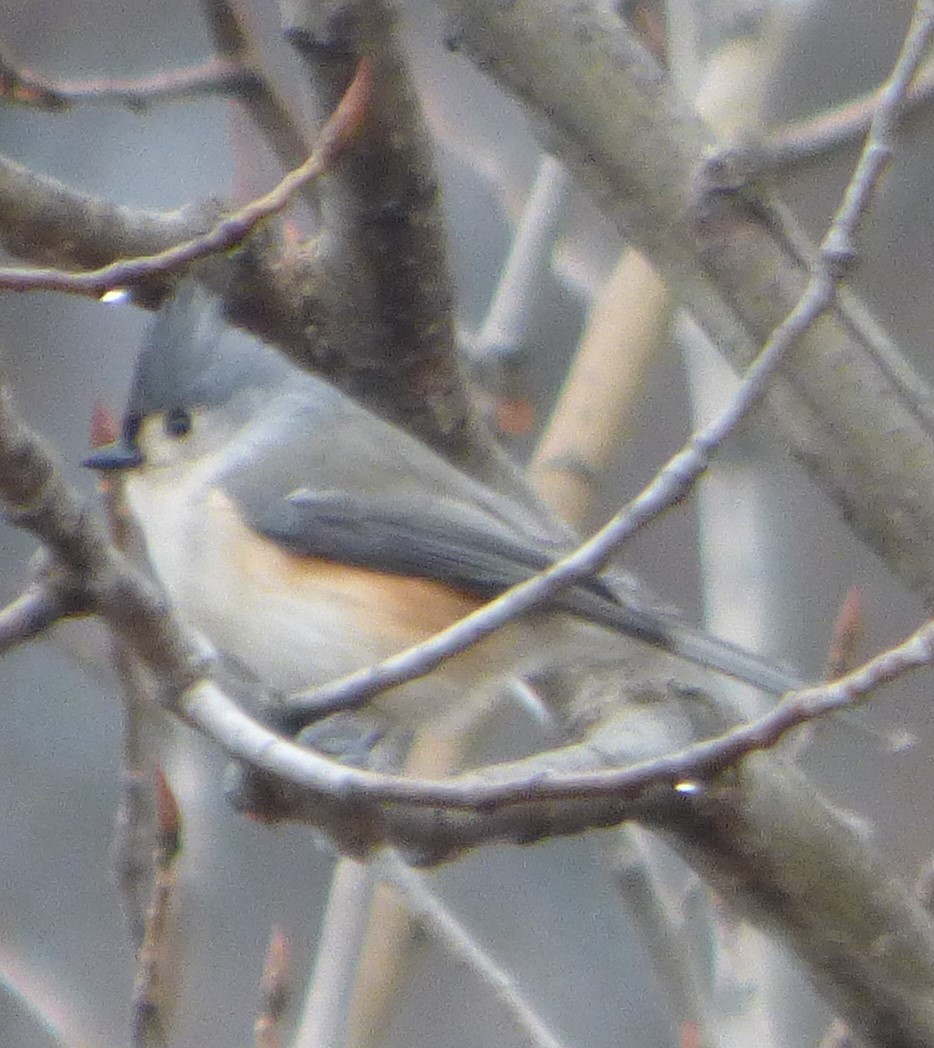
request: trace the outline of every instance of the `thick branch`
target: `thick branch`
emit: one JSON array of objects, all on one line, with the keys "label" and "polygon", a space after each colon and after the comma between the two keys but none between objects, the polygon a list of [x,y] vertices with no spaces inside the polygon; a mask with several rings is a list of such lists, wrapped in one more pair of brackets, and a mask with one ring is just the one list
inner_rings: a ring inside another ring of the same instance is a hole
[{"label": "thick branch", "polygon": [[407,69],[395,39],[393,19],[381,0],[351,1],[330,5],[327,34],[317,27],[319,4],[293,6],[313,9],[300,22],[290,16],[285,28],[287,38],[295,45],[310,73],[309,88],[318,106],[328,113],[343,93],[356,61],[364,56],[373,73],[373,94],[361,135],[321,191],[325,236],[319,252],[345,306],[334,318],[334,338],[348,365],[361,369],[360,383],[386,380],[379,375],[386,369],[393,374],[397,397],[416,412],[430,407],[440,423],[445,418],[449,428],[462,426],[468,410],[454,355],[453,298],[431,145]]},{"label": "thick branch", "polygon": [[[798,300],[807,272],[779,228],[776,211],[765,198],[741,192],[703,192],[697,179],[712,144],[708,132],[671,92],[661,72],[620,23],[587,1],[569,6],[557,0],[520,0],[506,6],[494,0],[439,0],[454,18],[455,42],[496,79],[530,105],[547,144],[581,180],[672,285],[714,341],[739,367],[746,364],[760,342]],[[928,404],[913,399],[905,361],[878,359],[850,325],[834,315],[817,324],[786,364],[772,401],[796,455],[810,467],[863,538],[930,604],[934,603],[934,449]]]},{"label": "thick branch", "polygon": [[204,235],[173,246],[158,254],[120,260],[98,269],[74,274],[57,269],[41,270],[0,269],[0,287],[18,290],[49,289],[99,294],[113,288],[134,286],[152,277],[167,277],[184,270],[194,262],[211,255],[217,255],[243,243],[264,222],[287,207],[297,191],[325,172],[356,132],[367,106],[371,91],[371,80],[366,62],[361,62],[357,72],[318,138],[314,151],[301,166],[289,172],[271,191],[223,218]]},{"label": "thick branch", "polygon": [[[819,802],[803,778],[760,757],[748,759],[739,773],[721,765],[665,763],[645,778],[618,770],[591,777],[592,790],[582,788],[588,776],[557,776],[541,769],[504,789],[515,769],[506,767],[431,785],[342,767],[277,737],[237,709],[207,676],[206,657],[185,638],[153,589],[110,548],[58,476],[52,461],[34,435],[17,419],[5,394],[0,403],[0,492],[18,523],[34,532],[63,566],[87,584],[95,607],[113,629],[159,677],[168,706],[219,742],[231,755],[279,776],[271,788],[289,793],[307,818],[330,831],[345,849],[361,852],[386,842],[417,851],[423,860],[438,861],[482,842],[503,838],[520,841],[638,818],[671,834],[717,883],[730,888],[739,907],[782,929],[820,981],[827,983],[851,1026],[889,1045],[934,1044],[934,1018],[929,989],[934,983],[934,937],[917,902],[893,884],[876,856],[844,821]],[[664,681],[622,710],[620,732],[601,727],[599,738],[552,756],[564,771],[598,762],[615,766],[669,752],[710,731],[710,718],[698,696]],[[679,790],[682,773],[714,776]]]},{"label": "thick branch", "polygon": [[333,0],[327,4],[282,0],[284,30],[309,70],[309,88],[318,108],[327,113],[344,89],[357,57],[366,56],[374,78],[373,103],[356,144],[321,189],[325,233],[315,248],[331,294],[315,318],[322,354],[340,358],[338,384],[356,398],[415,432],[463,468],[522,499],[530,498],[501,460],[471,407],[455,353],[452,282],[448,268],[438,180],[434,167],[431,144],[409,74],[395,38],[392,14],[382,0]]},{"label": "thick branch", "polygon": [[0,242],[10,254],[33,263],[64,268],[95,269],[122,257],[154,254],[210,229],[211,221],[206,215],[196,214],[194,209],[171,213],[155,213],[125,208],[79,192],[53,179],[34,173],[5,157],[0,157]]},{"label": "thick branch", "polygon": [[[855,1029],[873,1043],[886,1046],[928,1046],[934,1033],[934,931],[926,914],[908,890],[893,879],[885,861],[840,814],[824,803],[802,775],[766,756],[756,756],[708,781],[685,781],[680,791],[657,785],[638,795],[572,796],[543,805],[532,801],[476,810],[415,809],[402,804],[383,807],[381,812],[349,799],[341,804],[336,794],[303,800],[300,815],[336,831],[344,846],[364,848],[376,838],[391,842],[421,862],[441,862],[483,843],[502,839],[526,843],[571,832],[581,825],[610,826],[629,818],[662,832],[738,911],[789,944],[806,964],[816,982]],[[664,753],[700,729],[695,711],[697,699],[669,694],[659,706],[636,704],[622,714],[618,748],[605,753],[605,760],[622,763],[645,756],[645,745]],[[586,747],[569,747],[554,755],[556,765],[566,768],[576,760],[594,760]],[[512,774],[506,767],[477,774],[492,786],[498,776]],[[528,791],[533,794],[547,778],[542,772]]]}]

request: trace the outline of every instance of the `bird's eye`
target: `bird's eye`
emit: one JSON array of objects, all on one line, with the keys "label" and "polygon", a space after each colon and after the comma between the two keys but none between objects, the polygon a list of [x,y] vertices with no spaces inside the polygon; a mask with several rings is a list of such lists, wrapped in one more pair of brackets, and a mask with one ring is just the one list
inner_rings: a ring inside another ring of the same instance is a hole
[{"label": "bird's eye", "polygon": [[190,413],[182,408],[174,408],[166,413],[164,424],[164,428],[167,435],[173,438],[180,438],[186,436],[190,431],[192,427],[192,419]]}]

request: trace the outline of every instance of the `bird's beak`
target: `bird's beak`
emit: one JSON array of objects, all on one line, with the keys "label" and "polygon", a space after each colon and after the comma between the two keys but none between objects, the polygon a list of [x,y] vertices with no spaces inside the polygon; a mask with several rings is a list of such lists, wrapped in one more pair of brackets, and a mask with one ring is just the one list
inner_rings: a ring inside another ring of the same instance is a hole
[{"label": "bird's beak", "polygon": [[125,438],[121,438],[116,441],[98,448],[81,464],[85,467],[103,471],[109,471],[129,469],[141,465],[143,457],[138,447]]}]

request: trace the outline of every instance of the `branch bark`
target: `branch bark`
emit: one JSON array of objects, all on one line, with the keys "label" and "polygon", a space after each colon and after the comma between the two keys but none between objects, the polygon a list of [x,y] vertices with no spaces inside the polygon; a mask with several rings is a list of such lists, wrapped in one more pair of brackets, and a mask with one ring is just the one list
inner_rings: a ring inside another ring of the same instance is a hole
[{"label": "branch bark", "polygon": [[[805,780],[763,756],[748,757],[740,770],[724,770],[723,763],[686,765],[705,778],[680,791],[676,766],[637,787],[571,789],[546,767],[518,784],[519,794],[494,806],[498,777],[517,770],[505,768],[478,779],[424,785],[340,768],[273,735],[239,712],[207,676],[207,662],[175,629],[170,615],[91,529],[81,511],[57,488],[51,467],[35,455],[27,435],[13,426],[0,440],[4,492],[19,514],[66,567],[93,582],[94,606],[164,679],[168,706],[215,737],[233,755],[278,772],[299,785],[297,814],[328,828],[348,850],[364,851],[386,841],[417,849],[422,861],[439,861],[485,841],[504,838],[520,841],[636,818],[667,833],[745,911],[786,936],[858,1032],[887,1045],[934,1044],[934,933],[913,898],[891,882],[884,866],[837,814],[815,799]],[[632,222],[702,316],[731,341],[738,356],[752,349],[751,332],[773,305],[756,297],[797,298],[808,277],[799,253],[788,246],[766,201],[744,192],[707,192],[699,208],[691,195],[693,171],[704,155],[703,131],[682,138],[649,127],[678,163],[668,172],[652,158],[624,170],[607,149],[595,149],[585,162],[571,117],[585,117],[586,105],[615,125],[647,125],[658,115],[649,104],[623,121],[619,97],[585,98],[578,89],[581,68],[593,69],[606,86],[628,68],[625,61],[579,63],[600,35],[597,16],[580,7],[553,11],[548,29],[560,42],[541,69],[560,72],[563,48],[570,45],[575,71],[573,83],[558,75],[554,117],[588,177],[623,220]],[[821,334],[882,375],[898,412],[908,415],[926,441],[925,411],[912,410],[905,393],[865,347],[850,350],[839,341],[849,334],[837,320],[825,320],[791,363],[788,398],[801,400],[830,430],[831,451],[841,441],[830,422],[813,370],[841,368],[819,343]],[[648,741],[653,752],[604,752],[612,764],[636,761],[683,746],[699,736],[685,696],[663,692],[653,708],[633,702],[625,712],[627,740]],[[909,541],[926,522],[927,502],[907,521],[896,519],[884,539]],[[529,0],[518,0],[514,9],[496,8],[495,17],[507,19],[516,11],[527,31],[535,30]],[[562,751],[563,768],[601,755],[592,744]],[[666,93],[655,75],[634,77],[636,87],[657,103]],[[878,405],[871,399],[850,427],[878,425]],[[878,429],[848,454],[859,463],[873,451]],[[658,197],[621,201],[622,189],[644,195],[658,181]],[[581,110],[561,113],[564,92]],[[923,472],[930,468],[927,444],[918,452]],[[861,526],[868,528],[873,515],[861,507]],[[764,273],[763,260],[773,260],[778,268]],[[860,373],[860,396],[869,388]],[[896,452],[886,443],[880,457]],[[518,65],[509,74],[522,81]],[[907,482],[904,469],[894,485]],[[692,120],[678,112],[684,128]]]},{"label": "branch bark", "polygon": [[540,510],[529,492],[497,450],[470,401],[456,354],[452,279],[449,271],[438,180],[429,137],[404,57],[395,38],[394,18],[388,6],[378,0],[330,0],[325,4],[280,0],[285,37],[295,47],[308,71],[308,92],[321,113],[330,112],[344,91],[356,61],[364,57],[372,70],[374,90],[364,125],[356,143],[320,190],[324,233],[313,245],[319,272],[319,306],[316,316],[316,367],[323,363],[339,386],[359,400],[414,432],[465,470]]},{"label": "branch bark", "polygon": [[[704,172],[714,144],[708,131],[669,87],[661,71],[621,23],[586,0],[569,6],[557,0],[520,0],[507,6],[492,0],[438,0],[453,19],[452,41],[496,80],[530,106],[546,147],[561,158],[670,284],[716,345],[740,368],[798,298],[806,282],[809,259],[803,259],[783,227],[781,214],[764,193],[729,181],[714,189]],[[816,325],[786,362],[769,401],[796,456],[809,468],[859,534],[929,606],[934,604],[934,444],[930,395],[905,361],[892,353],[886,358],[839,309]]]},{"label": "branch bark", "polygon": [[[345,850],[359,854],[388,842],[427,862],[438,862],[491,840],[527,841],[635,818],[668,834],[746,912],[785,936],[855,1029],[890,1047],[934,1044],[934,931],[917,901],[893,882],[880,859],[842,818],[818,799],[802,776],[762,755],[747,757],[741,768],[662,761],[664,772],[624,786],[626,771],[611,772],[601,786],[593,776],[560,780],[554,772],[601,765],[618,768],[675,751],[722,728],[722,719],[693,691],[662,680],[630,696],[616,726],[602,726],[598,737],[559,752],[535,770],[506,766],[436,783],[423,783],[342,767],[276,736],[241,712],[211,679],[209,655],[186,638],[156,592],[105,541],[85,510],[62,482],[47,451],[16,415],[5,392],[0,401],[0,492],[15,522],[36,534],[64,571],[87,589],[87,601],[158,677],[166,707],[216,740],[232,756],[280,776],[271,786],[293,801],[293,814],[328,830]],[[681,774],[704,776],[689,789],[678,789]],[[523,776],[509,788],[516,771]]]}]

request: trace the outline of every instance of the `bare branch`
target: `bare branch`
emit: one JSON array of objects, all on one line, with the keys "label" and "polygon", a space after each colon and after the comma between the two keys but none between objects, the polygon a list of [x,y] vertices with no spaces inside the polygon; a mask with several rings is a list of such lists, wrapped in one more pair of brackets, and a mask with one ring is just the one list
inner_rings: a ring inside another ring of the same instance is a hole
[{"label": "bare branch", "polygon": [[111,204],[74,190],[53,179],[36,174],[6,158],[0,157],[0,239],[10,254],[40,264],[50,263],[59,267],[97,268],[116,258],[158,253],[179,242],[201,234],[214,223],[193,210],[166,214],[139,211]]},{"label": "bare branch", "polygon": [[[761,151],[762,168],[772,173],[778,173],[822,157],[859,140],[867,133],[879,100],[879,90],[874,90],[843,105],[823,111],[816,116],[771,130],[763,144],[754,147],[757,152]],[[904,103],[905,114],[925,108],[934,98],[934,64],[927,64],[906,92]]]},{"label": "bare branch", "polygon": [[[934,861],[930,856],[923,864],[917,875],[913,888],[916,897],[927,913],[931,914],[934,909]],[[843,1021],[836,1019],[830,1025],[820,1042],[819,1048],[857,1048],[856,1043],[847,1026]]]},{"label": "bare branch", "polygon": [[366,935],[373,884],[369,866],[343,857],[338,863],[332,876],[323,926],[320,934],[316,958],[303,1004],[302,1013],[294,1038],[293,1048],[314,1048],[326,1044],[340,1045],[344,1041],[345,995],[352,984],[362,943]]},{"label": "bare branch", "polygon": [[482,360],[485,356],[501,354],[516,349],[521,343],[527,329],[529,305],[534,300],[535,290],[548,268],[571,188],[570,179],[559,163],[546,154],[540,160],[535,182],[526,201],[494,294],[480,328],[468,344],[468,351]]},{"label": "bare branch", "polygon": [[[94,581],[92,595],[99,613],[161,678],[168,707],[217,741],[230,755],[275,776],[274,788],[290,782],[300,787],[292,813],[327,829],[347,850],[359,853],[385,842],[416,850],[422,861],[440,861],[486,840],[529,840],[637,818],[668,833],[716,883],[741,889],[737,901],[759,918],[792,934],[797,948],[855,1029],[872,1032],[896,1015],[911,1045],[934,1039],[934,1017],[927,1015],[919,985],[934,982],[934,937],[916,903],[893,883],[865,843],[816,799],[811,788],[788,768],[775,769],[760,756],[747,757],[740,769],[705,780],[735,756],[750,752],[734,735],[621,771],[555,775],[525,767],[510,781],[509,765],[432,784],[344,768],[278,737],[241,712],[206,675],[206,657],[179,633],[172,616],[147,584],[114,553],[56,475],[50,458],[11,410],[7,394],[0,397],[0,494],[16,507],[18,523],[32,530],[68,567]],[[934,640],[929,636],[833,685],[803,694],[809,713],[829,708],[930,657]],[[622,742],[653,739],[665,753],[674,743],[666,701],[627,707]],[[608,735],[599,746],[569,747],[552,757],[558,767],[607,761]],[[815,848],[821,856],[822,881],[802,893],[786,882],[789,869],[814,860]],[[775,713],[795,723],[799,710],[790,704]],[[825,893],[855,901],[842,912]],[[615,736],[610,760],[625,759]],[[691,719],[670,718],[683,734]],[[671,788],[684,781],[696,784],[688,791]],[[765,734],[746,743],[765,743]]]},{"label": "bare branch", "polygon": [[652,868],[644,839],[646,835],[640,827],[627,827],[616,832],[602,845],[601,854],[611,881],[635,921],[645,950],[653,965],[662,987],[669,1010],[682,1028],[687,1027],[700,1032],[700,1045],[714,1044],[713,1026],[699,965],[683,920],[678,906],[670,903],[663,895],[663,887]]},{"label": "bare branch", "polygon": [[139,950],[144,938],[150,886],[153,873],[153,861],[156,826],[152,785],[155,766],[151,742],[151,722],[157,710],[148,693],[144,693],[140,665],[124,643],[114,639],[116,665],[124,695],[120,804],[114,820],[114,833],[111,851],[115,879],[121,893],[124,918],[134,949]]},{"label": "bare branch", "polygon": [[[626,30],[594,2],[568,6],[555,0],[522,0],[504,7],[493,0],[439,0],[454,20],[453,42],[508,89],[521,97],[540,118],[547,144],[652,261],[718,347],[742,367],[800,295],[808,277],[784,236],[773,202],[761,191],[703,191],[696,174],[711,146],[709,133],[672,93],[664,77]],[[934,603],[934,575],[930,544],[934,529],[934,433],[906,392],[873,358],[851,326],[831,313],[818,323],[787,362],[769,400],[781,416],[794,451],[812,468],[860,534],[910,586]],[[903,374],[914,371],[902,361]]]},{"label": "bare branch", "polygon": [[[121,685],[123,700],[121,771],[121,797],[114,821],[114,833],[111,851],[115,878],[122,894],[123,912],[135,951],[140,951],[146,932],[146,917],[150,904],[158,828],[153,782],[159,772],[155,756],[156,722],[159,712],[154,683],[129,645],[112,633],[110,639],[111,658]],[[131,528],[117,485],[112,478],[99,477],[98,486],[113,542],[121,551],[130,548]],[[90,427],[90,444],[96,448],[116,440],[120,432],[118,421],[101,403],[94,405]]]},{"label": "bare branch", "polygon": [[[371,898],[366,936],[360,952],[346,1024],[345,1048],[380,1048],[380,1033],[395,1010],[398,992],[417,955],[419,932],[417,922],[398,897],[386,886],[378,884]],[[419,777],[437,778],[463,766],[477,725],[477,710],[471,718],[468,714],[455,728],[448,721],[436,728],[418,733],[405,759],[404,774]]]},{"label": "bare branch", "polygon": [[155,873],[143,940],[137,953],[137,968],[133,987],[132,1048],[165,1048],[167,1041],[167,1011],[163,990],[168,934],[168,918],[177,883],[175,861],[181,849],[181,820],[176,801],[160,769],[156,776],[158,834],[154,865]]},{"label": "bare branch", "polygon": [[496,476],[500,483],[518,490],[472,411],[455,352],[452,281],[449,274],[439,193],[430,140],[404,58],[396,39],[393,12],[380,0],[360,4],[342,0],[326,6],[298,0],[281,4],[284,32],[309,72],[309,90],[318,107],[327,112],[340,94],[357,58],[366,57],[373,74],[373,100],[363,132],[338,171],[321,186],[321,208],[327,235],[318,246],[320,266],[338,291],[328,303],[326,343],[339,348],[352,372],[342,387],[368,405],[390,393],[403,426],[413,430],[469,472]]},{"label": "bare branch", "polygon": [[[202,0],[202,9],[217,50],[221,59],[245,71],[249,76],[248,87],[237,96],[268,143],[285,170],[299,166],[311,151],[311,147],[293,117],[286,102],[263,71],[257,46],[247,25],[236,6],[225,0]],[[310,186],[306,186],[303,194],[307,202],[316,210],[318,202],[317,196],[312,194]]]},{"label": "bare branch", "polygon": [[525,1042],[531,1048],[565,1048],[564,1044],[528,1003],[507,971],[490,956],[456,918],[446,909],[427,884],[423,876],[415,872],[393,851],[385,850],[376,857],[374,864],[378,876],[402,896],[412,916],[422,923],[456,959],[487,986],[505,1009]]},{"label": "bare branch", "polygon": [[[925,986],[934,978],[934,933],[926,916],[863,837],[816,795],[808,782],[791,768],[754,755],[732,772],[682,790],[652,788],[638,802],[611,795],[589,799],[582,797],[545,806],[518,801],[506,808],[456,812],[393,806],[375,820],[363,805],[341,806],[317,796],[304,814],[345,834],[344,842],[359,847],[368,834],[394,841],[423,862],[443,861],[492,838],[528,842],[568,831],[586,813],[594,825],[608,825],[625,817],[636,818],[664,833],[737,909],[793,944],[829,997],[861,1033],[884,1044],[924,1045],[934,1032]],[[652,739],[663,749],[671,744],[671,710],[629,709],[633,722],[624,721],[629,740]],[[530,796],[540,789],[543,773],[527,783]],[[800,877],[816,865],[821,875]]]},{"label": "bare branch", "polygon": [[263,1002],[261,1012],[256,1021],[254,1033],[254,1048],[278,1048],[280,1041],[280,1029],[291,991],[290,981],[291,977],[290,944],[280,928],[274,926],[267,948],[262,980]]},{"label": "bare branch", "polygon": [[81,587],[72,575],[48,565],[21,595],[0,611],[0,655],[23,642],[37,637],[66,617],[88,610],[82,595]]},{"label": "bare branch", "polygon": [[65,1001],[60,987],[44,986],[45,980],[36,973],[25,973],[17,957],[9,955],[4,951],[0,956],[0,995],[4,1000],[4,1012],[8,1009],[11,1000],[28,1015],[29,1019],[40,1032],[43,1040],[50,1048],[85,1048],[89,1042],[75,1032],[76,1021]]},{"label": "bare branch", "polygon": [[304,164],[284,177],[273,190],[224,218],[210,232],[154,255],[118,261],[97,270],[72,274],[61,270],[30,270],[0,268],[0,286],[12,290],[54,290],[97,295],[115,287],[130,287],[155,275],[167,275],[207,256],[218,254],[240,244],[264,221],[286,208],[297,190],[326,171],[356,132],[368,102],[370,91],[369,69],[363,61],[344,97],[320,135],[314,151]]},{"label": "bare branch", "polygon": [[856,255],[852,240],[857,225],[868,207],[871,195],[892,156],[893,138],[898,118],[910,85],[929,47],[934,28],[934,12],[929,5],[919,0],[899,56],[890,76],[880,89],[878,101],[858,164],[849,183],[842,203],[825,237],[822,247],[824,255],[838,265],[850,264]]},{"label": "bare branch", "polygon": [[240,95],[254,91],[257,77],[252,71],[224,58],[216,58],[196,66],[160,72],[151,76],[132,79],[105,78],[83,81],[55,80],[21,66],[12,59],[6,44],[0,40],[0,97],[7,101],[48,111],[64,111],[79,103],[120,104],[137,111],[159,102],[183,99],[200,94]]},{"label": "bare branch", "polygon": [[[934,622],[930,622],[896,646],[836,681],[796,692],[763,716],[709,740],[692,744],[685,749],[618,769],[586,770],[575,774],[553,773],[530,780],[528,772],[538,764],[541,755],[514,766],[498,766],[436,782],[408,780],[403,784],[393,777],[381,777],[371,773],[345,771],[344,786],[358,788],[374,799],[469,809],[488,809],[540,800],[568,800],[611,795],[618,801],[635,798],[658,784],[674,788],[681,782],[707,781],[756,751],[773,748],[788,732],[801,725],[850,707],[909,671],[929,666],[934,662]],[[296,785],[318,788],[324,784],[308,762],[296,761],[289,751],[279,748],[273,753],[265,730],[244,741],[244,749],[235,753],[231,723],[223,730],[225,749]],[[189,697],[196,705],[187,712],[214,737],[223,712],[215,695],[205,692]],[[591,766],[600,759],[593,753]]]},{"label": "bare branch", "polygon": [[133,110],[144,110],[155,104],[205,95],[228,95],[243,104],[286,170],[299,166],[311,151],[282,98],[262,71],[253,40],[236,7],[223,0],[203,0],[204,13],[219,54],[200,65],[160,72],[151,76],[130,79],[106,78],[83,81],[53,79],[26,68],[12,58],[7,45],[0,39],[0,94],[5,100],[50,111],[63,111],[80,104],[122,104]]}]

